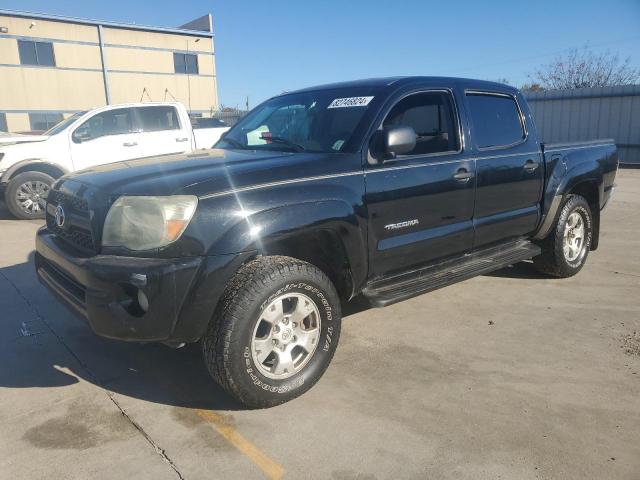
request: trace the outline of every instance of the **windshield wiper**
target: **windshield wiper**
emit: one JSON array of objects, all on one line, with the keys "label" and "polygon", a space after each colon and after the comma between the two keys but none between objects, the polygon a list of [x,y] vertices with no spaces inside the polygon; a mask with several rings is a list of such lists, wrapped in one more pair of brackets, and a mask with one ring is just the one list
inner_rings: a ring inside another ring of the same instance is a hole
[{"label": "windshield wiper", "polygon": [[300,152],[305,151],[305,147],[282,137],[272,136],[264,139],[267,140],[273,143],[283,144],[291,147],[297,151]]}]

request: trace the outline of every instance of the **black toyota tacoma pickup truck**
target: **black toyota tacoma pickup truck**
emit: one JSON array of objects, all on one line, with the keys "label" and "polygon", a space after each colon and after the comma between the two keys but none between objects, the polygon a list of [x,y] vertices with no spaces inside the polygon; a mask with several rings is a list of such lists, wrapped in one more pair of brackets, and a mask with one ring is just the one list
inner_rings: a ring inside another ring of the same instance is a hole
[{"label": "black toyota tacoma pickup truck", "polygon": [[97,335],[129,341],[158,341],[174,346],[200,341],[208,372],[233,396],[249,407],[266,407],[285,402],[307,391],[324,373],[338,344],[342,305],[359,295],[375,306],[383,306],[530,258],[538,270],[560,278],[576,274],[599,243],[600,213],[612,194],[618,161],[612,140],[565,144],[540,144],[528,105],[518,90],[498,83],[451,78],[407,77],[365,80],[304,89],[271,98],[246,115],[211,149],[191,154],[154,157],[101,166],[65,176],[56,183],[48,196],[46,224],[37,234],[35,262],[40,281],[85,319]]}]

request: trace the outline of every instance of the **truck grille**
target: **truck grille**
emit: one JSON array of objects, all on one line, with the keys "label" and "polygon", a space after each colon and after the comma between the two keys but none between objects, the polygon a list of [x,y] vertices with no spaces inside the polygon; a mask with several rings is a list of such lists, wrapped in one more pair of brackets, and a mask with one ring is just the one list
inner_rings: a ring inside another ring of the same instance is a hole
[{"label": "truck grille", "polygon": [[[46,221],[48,230],[66,242],[79,249],[87,253],[95,254],[97,251],[91,228],[91,222],[88,203],[85,199],[70,195],[57,190],[50,190],[47,198]],[[61,227],[56,223],[55,212],[58,205],[61,205],[65,213],[65,221]]]}]

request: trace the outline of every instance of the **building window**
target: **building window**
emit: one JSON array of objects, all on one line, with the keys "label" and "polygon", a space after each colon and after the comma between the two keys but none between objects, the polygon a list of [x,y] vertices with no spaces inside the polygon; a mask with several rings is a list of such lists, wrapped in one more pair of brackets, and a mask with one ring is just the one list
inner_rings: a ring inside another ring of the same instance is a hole
[{"label": "building window", "polygon": [[195,54],[178,53],[174,52],[173,54],[174,62],[174,69],[175,73],[184,74],[199,74],[197,55]]},{"label": "building window", "polygon": [[29,113],[30,127],[32,131],[47,131],[58,123],[63,120],[63,115],[59,113]]},{"label": "building window", "polygon": [[21,64],[24,65],[55,66],[55,59],[53,49],[53,44],[49,42],[42,42],[18,40],[19,55]]},{"label": "building window", "polygon": [[0,132],[6,132],[8,131],[6,118],[6,114],[4,113],[0,113]]}]

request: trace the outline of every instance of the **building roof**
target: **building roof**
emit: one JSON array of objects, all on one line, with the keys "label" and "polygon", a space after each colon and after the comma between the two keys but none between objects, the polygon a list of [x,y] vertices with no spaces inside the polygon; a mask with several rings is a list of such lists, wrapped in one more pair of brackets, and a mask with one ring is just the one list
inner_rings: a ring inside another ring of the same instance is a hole
[{"label": "building roof", "polygon": [[14,10],[0,9],[0,15],[24,18],[37,19],[60,22],[99,26],[135,30],[197,36],[204,36],[213,37],[211,18],[211,13],[187,23],[182,27],[163,27],[95,20],[51,14],[20,11]]}]

